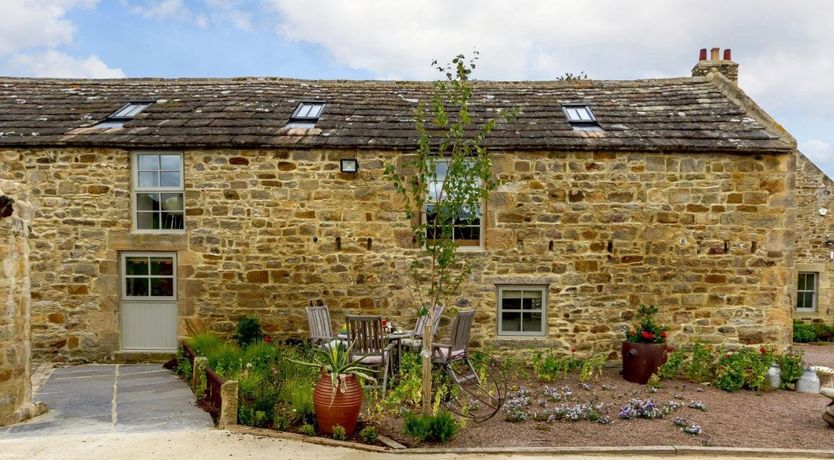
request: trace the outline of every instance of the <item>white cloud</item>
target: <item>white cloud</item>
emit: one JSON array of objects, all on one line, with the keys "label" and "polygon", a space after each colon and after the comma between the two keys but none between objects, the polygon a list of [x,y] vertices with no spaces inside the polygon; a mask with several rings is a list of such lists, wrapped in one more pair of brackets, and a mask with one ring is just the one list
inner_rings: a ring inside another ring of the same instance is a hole
[{"label": "white cloud", "polygon": [[95,5],[96,0],[2,0],[2,14],[0,14],[0,56],[10,54],[20,50],[39,47],[55,47],[72,42],[75,28],[71,22],[64,17],[65,13],[70,9],[78,7],[90,7]]},{"label": "white cloud", "polygon": [[203,0],[202,5],[187,6],[183,0],[144,0],[138,3],[125,0],[119,0],[132,11],[146,18],[161,20],[174,20],[192,23],[201,28],[211,25],[221,25],[230,24],[240,30],[252,30],[252,20],[251,13],[241,4],[241,0]]},{"label": "white cloud", "polygon": [[799,150],[830,177],[834,178],[834,145],[820,139],[811,139],[807,141],[799,143]]},{"label": "white cloud", "polygon": [[834,111],[834,86],[829,83],[834,70],[834,9],[826,0],[807,0],[800,3],[774,0],[708,0],[689,2],[599,0],[590,3],[573,1],[497,0],[458,1],[432,0],[409,2],[382,0],[307,0],[302,8],[295,0],[264,0],[278,16],[277,32],[288,39],[316,44],[327,49],[335,61],[353,68],[369,70],[377,79],[392,75],[412,79],[437,77],[428,64],[435,58],[445,61],[454,54],[479,49],[482,58],[475,76],[486,79],[551,79],[566,72],[584,71],[592,78],[613,79],[688,75],[700,48],[717,46],[733,48],[735,60],[740,63],[741,86],[769,110],[807,101],[814,110]]},{"label": "white cloud", "polygon": [[132,3],[122,0],[122,3],[128,6],[133,12],[141,15],[147,18],[158,19],[190,19],[192,14],[185,5],[183,0],[147,0],[140,2],[134,2]]},{"label": "white cloud", "polygon": [[12,56],[9,62],[10,68],[14,70],[15,74],[36,77],[73,78],[125,78],[125,73],[119,68],[112,68],[108,66],[95,55],[91,55],[85,58],[76,58],[54,50],[50,50],[35,54],[19,54]]}]

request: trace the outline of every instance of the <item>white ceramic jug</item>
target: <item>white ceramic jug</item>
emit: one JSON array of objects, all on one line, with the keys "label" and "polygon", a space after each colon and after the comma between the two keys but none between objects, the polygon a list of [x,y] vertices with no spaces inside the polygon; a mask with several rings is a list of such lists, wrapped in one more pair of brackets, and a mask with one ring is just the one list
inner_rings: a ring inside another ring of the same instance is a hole
[{"label": "white ceramic jug", "polygon": [[819,393],[820,389],[820,381],[816,373],[812,368],[808,367],[803,374],[799,379],[796,384],[796,389],[798,392],[811,393]]}]

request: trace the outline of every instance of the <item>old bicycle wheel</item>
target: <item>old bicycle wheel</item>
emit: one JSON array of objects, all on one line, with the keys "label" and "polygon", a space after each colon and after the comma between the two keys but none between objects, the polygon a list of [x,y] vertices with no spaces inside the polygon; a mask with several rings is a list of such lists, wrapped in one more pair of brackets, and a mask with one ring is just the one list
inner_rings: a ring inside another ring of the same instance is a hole
[{"label": "old bicycle wheel", "polygon": [[443,388],[442,402],[444,407],[451,412],[477,422],[483,422],[493,417],[502,408],[507,392],[506,381],[500,366],[494,358],[482,353],[474,353],[458,357],[454,357],[443,363],[440,372],[438,388]]}]

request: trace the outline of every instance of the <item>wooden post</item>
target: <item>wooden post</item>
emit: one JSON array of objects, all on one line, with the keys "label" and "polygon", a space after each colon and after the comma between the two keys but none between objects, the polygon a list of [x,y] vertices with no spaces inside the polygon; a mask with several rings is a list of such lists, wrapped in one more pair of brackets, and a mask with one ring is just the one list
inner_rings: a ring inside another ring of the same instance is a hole
[{"label": "wooden post", "polygon": [[222,429],[230,425],[236,425],[238,420],[239,383],[234,380],[230,380],[223,383],[220,390],[221,396],[221,403],[220,414],[218,420],[218,427]]}]

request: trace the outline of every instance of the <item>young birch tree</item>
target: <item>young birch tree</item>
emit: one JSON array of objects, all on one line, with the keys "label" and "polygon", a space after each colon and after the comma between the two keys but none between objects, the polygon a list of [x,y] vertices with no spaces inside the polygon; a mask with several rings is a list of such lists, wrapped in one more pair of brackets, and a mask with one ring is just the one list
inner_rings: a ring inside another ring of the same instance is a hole
[{"label": "young birch tree", "polygon": [[[434,83],[429,103],[420,102],[415,112],[415,125],[418,136],[416,154],[402,157],[399,166],[392,164],[386,165],[386,175],[393,183],[397,192],[401,196],[414,240],[419,248],[410,266],[413,293],[418,305],[420,316],[428,316],[423,332],[422,367],[422,413],[430,415],[432,407],[432,348],[435,305],[448,306],[452,296],[458,295],[460,286],[470,272],[468,261],[459,257],[456,230],[481,218],[482,206],[488,196],[499,184],[492,171],[492,164],[484,144],[487,137],[498,123],[494,118],[475,123],[471,119],[470,106],[475,91],[469,76],[476,69],[477,51],[473,60],[467,60],[463,54],[456,56],[447,66],[438,66],[436,61],[431,64],[446,77]],[[508,119],[516,115],[515,111],[507,111],[501,118]]]}]

